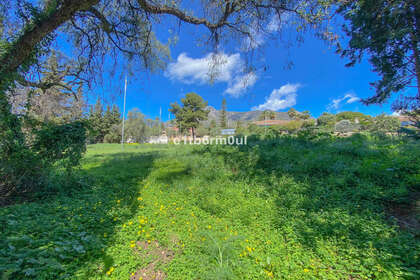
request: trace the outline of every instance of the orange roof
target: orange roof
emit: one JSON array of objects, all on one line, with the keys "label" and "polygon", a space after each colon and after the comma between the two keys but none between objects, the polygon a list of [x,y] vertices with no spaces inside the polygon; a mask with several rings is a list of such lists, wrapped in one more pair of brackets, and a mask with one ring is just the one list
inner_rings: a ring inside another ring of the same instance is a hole
[{"label": "orange roof", "polygon": [[259,126],[267,126],[280,125],[284,125],[290,122],[290,120],[264,120],[260,121],[256,121],[252,123],[255,124]]},{"label": "orange roof", "polygon": [[398,118],[400,122],[409,121],[410,121],[410,118],[407,116],[402,115],[397,117]]}]

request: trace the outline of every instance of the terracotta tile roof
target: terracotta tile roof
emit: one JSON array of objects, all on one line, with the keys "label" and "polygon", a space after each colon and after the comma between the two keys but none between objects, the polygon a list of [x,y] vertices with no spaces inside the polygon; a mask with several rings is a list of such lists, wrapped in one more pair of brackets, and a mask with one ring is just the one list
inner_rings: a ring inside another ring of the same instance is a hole
[{"label": "terracotta tile roof", "polygon": [[399,122],[410,121],[410,118],[408,116],[400,115],[402,116],[398,116],[398,119],[401,121]]},{"label": "terracotta tile roof", "polygon": [[290,122],[290,120],[264,120],[260,121],[256,121],[252,123],[255,124],[259,126],[267,126],[280,125],[284,125]]}]

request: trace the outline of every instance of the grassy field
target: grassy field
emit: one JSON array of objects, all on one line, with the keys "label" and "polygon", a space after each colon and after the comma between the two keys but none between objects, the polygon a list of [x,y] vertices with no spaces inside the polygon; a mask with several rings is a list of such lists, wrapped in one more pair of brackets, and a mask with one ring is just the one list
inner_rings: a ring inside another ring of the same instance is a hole
[{"label": "grassy field", "polygon": [[[409,204],[420,185],[420,143],[395,140],[377,140],[357,135],[346,139],[324,139],[310,140],[285,137],[266,141],[251,141],[250,145],[241,147],[207,147],[143,145],[127,145],[123,151],[119,145],[105,144],[89,146],[81,170],[77,172],[77,187],[71,190],[71,185],[40,201],[10,206],[0,209],[0,269],[3,279],[300,279],[420,279],[420,242],[415,220],[398,216],[395,209],[411,209]],[[398,223],[406,225],[404,230],[399,227]]]}]

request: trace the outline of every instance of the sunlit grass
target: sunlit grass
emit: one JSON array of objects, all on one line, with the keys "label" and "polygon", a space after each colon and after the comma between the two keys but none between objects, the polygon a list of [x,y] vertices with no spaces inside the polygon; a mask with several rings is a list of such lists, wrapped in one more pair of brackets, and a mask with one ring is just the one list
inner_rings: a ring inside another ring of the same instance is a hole
[{"label": "sunlit grass", "polygon": [[[138,279],[140,270],[147,271],[154,263],[152,271],[165,273],[167,279],[374,279],[415,279],[419,274],[419,242],[412,233],[401,231],[386,218],[382,201],[402,199],[418,176],[419,163],[408,144],[389,144],[385,146],[366,140],[344,140],[312,142],[284,139],[241,148],[197,148],[185,146],[125,145],[124,150],[118,145],[108,144],[89,146],[81,172],[89,184],[86,188],[70,195],[59,195],[40,202],[13,206],[1,209],[1,269],[5,279],[100,279]],[[152,246],[174,254],[166,259],[153,254]],[[388,174],[390,168],[398,169],[399,174]]]}]

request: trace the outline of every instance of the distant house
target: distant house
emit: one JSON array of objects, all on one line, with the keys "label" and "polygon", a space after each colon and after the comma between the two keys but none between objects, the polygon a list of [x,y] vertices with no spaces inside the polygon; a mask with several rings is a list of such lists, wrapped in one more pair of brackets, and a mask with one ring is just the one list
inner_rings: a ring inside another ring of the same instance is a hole
[{"label": "distant house", "polygon": [[222,129],[221,131],[221,135],[234,135],[235,133],[235,129]]},{"label": "distant house", "polygon": [[263,120],[259,121],[255,121],[252,123],[258,126],[269,126],[284,125],[289,123],[291,121],[289,120]]},{"label": "distant house", "polygon": [[[166,128],[168,131],[175,132],[175,134],[181,133],[180,132],[180,128],[175,125],[171,125],[173,126],[169,126]],[[188,129],[183,131],[182,134],[189,133],[187,134],[192,135],[192,128],[188,128]]]},{"label": "distant house", "polygon": [[406,116],[400,115],[402,116],[398,116],[398,118],[400,122],[402,127],[410,126],[414,125],[414,122],[407,116]]},{"label": "distant house", "polygon": [[151,136],[148,141],[148,143],[153,144],[168,144],[168,138],[166,134],[166,133],[161,134],[163,135],[157,136]]}]

